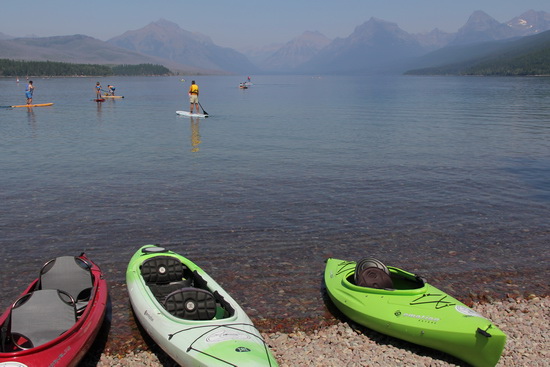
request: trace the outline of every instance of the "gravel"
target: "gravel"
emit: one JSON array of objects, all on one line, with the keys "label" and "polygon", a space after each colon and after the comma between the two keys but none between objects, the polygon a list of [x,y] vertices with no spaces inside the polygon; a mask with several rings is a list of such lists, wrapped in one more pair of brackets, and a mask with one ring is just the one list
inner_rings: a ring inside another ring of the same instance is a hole
[{"label": "gravel", "polygon": [[[326,367],[404,366],[468,366],[465,363],[446,354],[386,336],[350,322],[339,323],[308,332],[297,330],[290,333],[263,333],[265,340],[269,344],[281,367],[319,366]],[[494,322],[508,337],[505,349],[497,366],[550,366],[550,327],[550,297],[539,297],[532,295],[526,298],[510,299],[482,304],[475,304],[473,308]],[[101,355],[99,362],[82,366],[106,366],[155,366],[170,367],[178,365],[161,351],[137,351],[122,355]]]}]

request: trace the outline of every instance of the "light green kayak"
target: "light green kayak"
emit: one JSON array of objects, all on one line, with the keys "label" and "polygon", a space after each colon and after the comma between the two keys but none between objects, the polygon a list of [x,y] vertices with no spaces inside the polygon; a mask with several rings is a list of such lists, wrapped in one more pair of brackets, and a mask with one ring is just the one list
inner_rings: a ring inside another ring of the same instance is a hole
[{"label": "light green kayak", "polygon": [[241,307],[206,273],[190,260],[169,250],[152,245],[146,245],[139,249],[130,260],[126,274],[126,280],[131,303],[135,314],[141,325],[157,344],[180,365],[189,367],[206,366],[210,367],[245,366],[251,367],[278,366],[276,360],[261,336]]},{"label": "light green kayak", "polygon": [[430,285],[415,275],[395,267],[386,267],[376,260],[366,259],[359,262],[359,267],[355,261],[347,261],[329,258],[326,263],[324,278],[328,294],[335,305],[350,319],[373,330],[414,343],[442,351],[461,359],[474,366],[496,366],[505,345],[506,335],[489,320],[449,295]]}]

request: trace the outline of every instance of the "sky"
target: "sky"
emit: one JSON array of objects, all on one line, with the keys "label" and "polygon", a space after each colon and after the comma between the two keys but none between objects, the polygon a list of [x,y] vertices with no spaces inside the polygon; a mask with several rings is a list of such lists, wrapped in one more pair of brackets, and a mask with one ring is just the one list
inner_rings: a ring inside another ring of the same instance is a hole
[{"label": "sky", "polygon": [[172,21],[187,31],[200,33],[209,36],[216,45],[241,50],[252,47],[260,47],[272,44],[283,44],[307,31],[318,31],[331,39],[348,37],[355,28],[373,17],[398,24],[400,28],[410,33],[425,33],[437,28],[447,32],[456,32],[475,10],[482,10],[500,22],[505,22],[531,9],[550,12],[550,1],[546,0],[323,0],[100,0],[87,1],[75,0],[0,0],[0,32],[14,37],[35,36],[50,36],[84,34],[104,41],[130,30],[135,30],[160,19]]}]

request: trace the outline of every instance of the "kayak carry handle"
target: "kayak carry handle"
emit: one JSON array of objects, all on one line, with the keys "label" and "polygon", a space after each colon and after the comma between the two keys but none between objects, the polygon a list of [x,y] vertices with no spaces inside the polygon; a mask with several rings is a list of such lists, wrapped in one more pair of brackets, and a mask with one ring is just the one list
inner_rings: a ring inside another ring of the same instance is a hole
[{"label": "kayak carry handle", "polygon": [[492,335],[486,331],[492,326],[490,324],[485,331],[480,328],[477,329],[477,332],[482,335],[488,338],[492,337]]}]

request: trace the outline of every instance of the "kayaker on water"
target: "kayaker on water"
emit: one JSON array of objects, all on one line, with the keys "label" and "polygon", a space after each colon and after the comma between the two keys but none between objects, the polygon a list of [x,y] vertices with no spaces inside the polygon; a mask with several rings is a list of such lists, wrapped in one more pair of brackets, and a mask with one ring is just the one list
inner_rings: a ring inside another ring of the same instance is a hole
[{"label": "kayaker on water", "polygon": [[27,100],[27,104],[32,104],[33,94],[35,88],[33,85],[33,80],[29,81],[25,91],[25,93]]},{"label": "kayaker on water", "polygon": [[199,114],[200,113],[199,108],[199,98],[198,100],[199,92],[199,88],[197,84],[196,85],[194,79],[191,83],[188,94],[189,94],[190,104],[190,113],[193,113],[193,108],[195,108],[197,114]]}]

